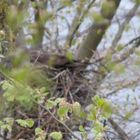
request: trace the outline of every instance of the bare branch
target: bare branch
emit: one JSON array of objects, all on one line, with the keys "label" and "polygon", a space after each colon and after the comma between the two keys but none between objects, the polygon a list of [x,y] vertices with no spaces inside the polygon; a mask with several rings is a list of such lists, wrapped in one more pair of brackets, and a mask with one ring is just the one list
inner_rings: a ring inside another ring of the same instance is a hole
[{"label": "bare branch", "polygon": [[82,10],[84,9],[80,8],[84,6],[84,3],[83,2],[79,2],[79,8],[78,8],[76,16],[75,16],[71,25],[71,27],[68,35],[66,41],[65,46],[67,47],[71,47],[72,41],[76,32],[79,28],[82,22],[82,21],[89,10],[95,1],[96,0],[92,0],[87,6],[87,7],[84,11],[83,13]]},{"label": "bare branch", "polygon": [[[120,90],[125,89],[123,88],[127,88],[131,86],[137,85],[140,80],[140,77],[139,77],[135,80],[126,82],[122,81],[119,82],[122,83],[121,85],[112,91],[105,94],[104,93],[102,97],[107,97],[112,95],[116,93]],[[106,88],[108,88],[107,86]],[[115,86],[116,86],[116,85],[115,84]]]},{"label": "bare branch", "polygon": [[69,131],[72,136],[78,140],[80,140],[72,131],[66,124],[61,121],[48,109],[41,104],[37,103],[34,99],[33,101],[37,104],[42,108],[46,110],[52,117],[53,119],[57,121],[57,122],[61,124]]},{"label": "bare branch", "polygon": [[113,47],[109,48],[114,52],[116,50],[114,50],[118,42],[122,36],[123,33],[126,26],[134,16],[139,6],[138,4],[135,4],[133,8],[130,10],[126,16],[126,17],[124,21],[119,27],[118,31],[113,41],[112,40],[112,45],[111,46]]},{"label": "bare branch", "polygon": [[138,44],[140,40],[140,36],[139,36],[135,38],[134,38],[128,42],[125,46],[126,47],[131,44],[135,42],[136,43]]},{"label": "bare branch", "polygon": [[[67,6],[62,6],[58,8],[57,11],[59,11],[65,8]],[[71,0],[71,2],[75,2],[77,0]]]},{"label": "bare branch", "polygon": [[[76,56],[77,59],[85,59],[87,58],[88,60],[92,57],[93,53],[97,48],[97,47],[106,31],[106,30],[109,26],[114,15],[121,1],[122,0],[113,0],[113,1],[111,0],[114,4],[115,5],[113,10],[108,13],[109,14],[104,15],[103,10],[103,5],[101,9],[101,14],[104,19],[105,23],[99,26],[94,27],[94,22],[91,29],[86,38],[81,45],[78,50]],[[110,3],[110,1],[108,2]]]},{"label": "bare branch", "polygon": [[111,118],[109,118],[109,121],[113,128],[119,135],[119,137],[123,140],[131,140],[127,134],[126,135],[126,131],[125,133],[124,130]]},{"label": "bare branch", "polygon": [[113,59],[114,62],[119,63],[127,59],[130,55],[134,53],[135,49],[140,45],[140,40],[136,40],[138,41],[134,43],[132,47],[126,48],[124,48],[119,56],[120,57],[115,57],[114,61]]}]

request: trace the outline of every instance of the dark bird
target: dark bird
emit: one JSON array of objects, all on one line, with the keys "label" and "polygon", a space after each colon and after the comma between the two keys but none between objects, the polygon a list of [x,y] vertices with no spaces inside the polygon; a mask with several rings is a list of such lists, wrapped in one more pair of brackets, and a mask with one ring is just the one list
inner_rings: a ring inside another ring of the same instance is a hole
[{"label": "dark bird", "polygon": [[65,55],[57,54],[51,54],[45,51],[44,52],[39,50],[33,50],[31,51],[30,52],[30,61],[33,63],[39,63],[45,65],[51,66],[52,67],[56,67],[54,68],[58,67],[62,67],[72,63],[73,62],[69,61]]}]

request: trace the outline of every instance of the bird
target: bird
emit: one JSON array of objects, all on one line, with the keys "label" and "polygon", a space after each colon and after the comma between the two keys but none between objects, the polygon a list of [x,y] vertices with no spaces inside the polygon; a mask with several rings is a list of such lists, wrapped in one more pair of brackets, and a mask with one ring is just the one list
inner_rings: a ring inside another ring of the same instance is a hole
[{"label": "bird", "polygon": [[30,53],[30,62],[33,63],[46,65],[57,68],[59,67],[63,67],[67,65],[72,63],[72,62],[68,60],[66,56],[62,54],[54,54],[56,53],[52,54],[47,52],[48,51],[35,50],[31,50]]}]

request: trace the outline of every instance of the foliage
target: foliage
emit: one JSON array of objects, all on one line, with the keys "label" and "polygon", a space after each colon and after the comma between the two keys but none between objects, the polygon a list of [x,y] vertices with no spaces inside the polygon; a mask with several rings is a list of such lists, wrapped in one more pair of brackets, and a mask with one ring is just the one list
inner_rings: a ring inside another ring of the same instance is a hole
[{"label": "foliage", "polygon": [[[102,33],[106,31],[106,26],[99,28],[104,22],[108,24],[108,18],[110,23],[110,21],[115,12],[116,6],[115,2],[107,0],[103,1],[101,7],[101,12],[95,12],[89,15],[87,13],[93,3],[89,0],[80,0],[77,2],[70,0],[61,0],[57,2],[56,7],[54,7],[54,1],[38,1],[14,0],[12,4],[8,1],[3,0],[0,3],[0,20],[4,13],[3,21],[0,24],[0,93],[3,92],[0,96],[0,106],[1,104],[0,113],[0,131],[10,134],[11,138],[9,139],[29,139],[42,140],[51,139],[58,140],[67,139],[68,137],[80,140],[73,132],[74,129],[80,132],[80,137],[86,140],[88,139],[88,131],[86,126],[89,125],[93,134],[95,140],[100,140],[108,129],[104,122],[110,118],[112,114],[116,114],[113,111],[113,104],[106,99],[97,95],[95,90],[97,90],[100,79],[105,78],[109,72],[114,72],[117,76],[125,73],[125,64],[113,60],[113,53],[110,51],[101,63],[104,62],[104,66],[97,67],[98,73],[96,70],[96,66],[98,66],[100,62],[95,59],[95,64],[84,60],[75,59],[75,55],[67,46],[63,46],[64,50],[60,51],[61,46],[58,41],[57,35],[59,35],[59,16],[63,22],[66,21],[68,28],[72,44],[72,47],[77,45],[78,36],[80,36],[80,32],[77,31],[85,15],[91,17],[94,22],[97,27],[97,31],[95,35],[103,36]],[[48,52],[52,49],[53,56],[49,58],[47,63],[47,58],[43,59],[44,64],[38,63],[39,54],[32,64],[30,61],[30,49],[38,49],[42,50],[44,49],[42,44],[45,42],[44,38],[49,40],[46,49],[51,44],[51,48]],[[69,9],[74,7],[77,14],[72,22],[73,27],[70,27],[67,17],[63,15],[63,8],[66,15],[71,14]],[[126,47],[122,44],[118,44],[115,49],[116,52],[120,52]],[[129,119],[132,115],[132,111],[128,111],[125,116],[125,119]],[[66,61],[63,66],[52,67],[54,63],[61,63]],[[92,75],[95,79],[97,73],[97,83],[92,82],[92,89],[91,86]],[[87,64],[91,67],[94,65],[92,72],[88,71]],[[91,54],[94,50],[90,50],[87,42],[86,48]],[[129,31],[130,27],[128,24],[124,31]],[[59,55],[60,52],[64,52],[64,56]],[[136,48],[136,53],[139,57],[139,52]],[[98,37],[94,40],[101,41]],[[54,45],[56,53],[53,53]],[[60,62],[57,58],[61,56]],[[139,0],[135,0],[139,4]],[[140,62],[136,61],[138,65]]]},{"label": "foliage", "polygon": [[62,139],[62,135],[61,132],[53,132],[50,134],[50,138],[51,137],[55,140],[61,140]]},{"label": "foliage", "polygon": [[[6,129],[10,132],[18,126],[18,127],[32,129],[35,131],[35,135],[32,137],[36,137],[37,140],[43,140],[47,137],[51,137],[55,140],[61,140],[63,134],[61,131],[61,127],[59,128],[59,132],[54,131],[56,129],[54,126],[53,131],[52,133],[52,130],[48,133],[45,132],[45,126],[44,122],[41,123],[39,128],[34,125],[37,123],[39,123],[40,119],[42,122],[45,118],[42,115],[40,117],[42,116],[42,118],[34,119],[35,118],[30,118],[28,113],[32,114],[35,111],[36,116],[39,113],[39,114],[43,111],[44,113],[43,114],[48,116],[53,117],[54,124],[61,125],[58,123],[66,123],[69,119],[73,120],[77,120],[78,118],[78,121],[83,120],[89,121],[93,124],[92,127],[93,131],[94,129],[94,134],[98,136],[101,132],[102,134],[105,129],[103,125],[100,121],[102,118],[106,119],[110,116],[112,111],[111,109],[111,105],[103,99],[98,96],[95,96],[92,101],[94,102],[89,106],[88,114],[82,108],[79,102],[75,102],[71,103],[64,98],[57,97],[51,96],[49,89],[50,82],[49,84],[48,80],[44,81],[43,80],[43,76],[45,76],[45,80],[47,78],[45,75],[41,76],[39,72],[41,72],[34,69],[32,68],[24,65],[24,69],[22,66],[12,69],[13,70],[4,74],[7,75],[7,80],[4,80],[2,86],[4,92],[3,96],[6,104],[8,104],[7,109],[10,109],[9,105],[14,107],[14,109],[12,109],[12,113],[14,111],[18,113],[21,112],[15,119],[12,115],[14,121],[16,124],[16,126],[13,122],[11,125],[1,123],[1,127],[2,129]],[[81,131],[81,135],[86,138],[87,137],[87,133],[84,127],[85,126],[80,125],[79,130]],[[50,111],[54,110],[53,116],[52,114],[48,114],[48,110]],[[61,122],[55,122],[55,117]],[[47,125],[51,127],[52,124],[47,124]],[[43,110],[46,109],[45,113]],[[47,120],[44,120],[48,123]],[[32,80],[33,77],[33,82]],[[40,108],[39,110],[37,109]],[[71,114],[70,116],[68,115]]]}]

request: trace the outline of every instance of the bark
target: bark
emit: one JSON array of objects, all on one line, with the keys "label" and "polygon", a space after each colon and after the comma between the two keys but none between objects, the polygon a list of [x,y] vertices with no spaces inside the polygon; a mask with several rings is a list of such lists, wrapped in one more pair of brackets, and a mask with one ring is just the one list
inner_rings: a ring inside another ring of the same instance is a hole
[{"label": "bark", "polygon": [[36,29],[36,33],[32,35],[33,37],[34,42],[33,47],[36,47],[34,48],[38,47],[42,48],[42,44],[44,33],[44,29],[45,21],[43,24],[41,21],[41,10],[37,5],[35,8],[35,19]]},{"label": "bark", "polygon": [[[107,4],[110,4],[110,2],[114,2],[115,6],[113,10],[112,10],[108,13],[104,14],[103,10],[103,6],[102,5],[101,11],[102,12],[100,12],[105,21],[106,22],[104,22],[100,24],[95,25],[93,22],[93,25],[91,27],[89,32],[86,38],[81,45],[77,51],[76,58],[79,59],[88,59],[88,60],[92,57],[94,50],[95,52],[98,46],[101,41],[102,38],[106,31],[106,30],[109,26],[113,17],[116,12],[117,8],[118,8],[121,1],[122,0],[112,0],[107,2],[109,3]],[[106,21],[107,19],[107,23]]]},{"label": "bark", "polygon": [[78,6],[77,10],[78,8],[77,13],[74,18],[72,24],[70,28],[69,33],[66,39],[66,42],[64,46],[68,48],[70,48],[73,40],[74,36],[78,30],[85,16],[95,1],[96,0],[92,0],[88,5],[84,11],[81,7],[84,7],[84,2],[79,1],[79,8]]},{"label": "bark", "polygon": [[111,124],[113,128],[119,135],[119,137],[123,140],[131,140],[131,139],[124,131],[111,117],[109,120],[109,121]]},{"label": "bark", "polygon": [[51,54],[47,52],[38,50],[31,50],[30,53],[30,61],[35,64],[36,63],[44,65],[47,65],[53,67],[64,67],[65,65],[70,63],[70,62],[65,55]]}]

